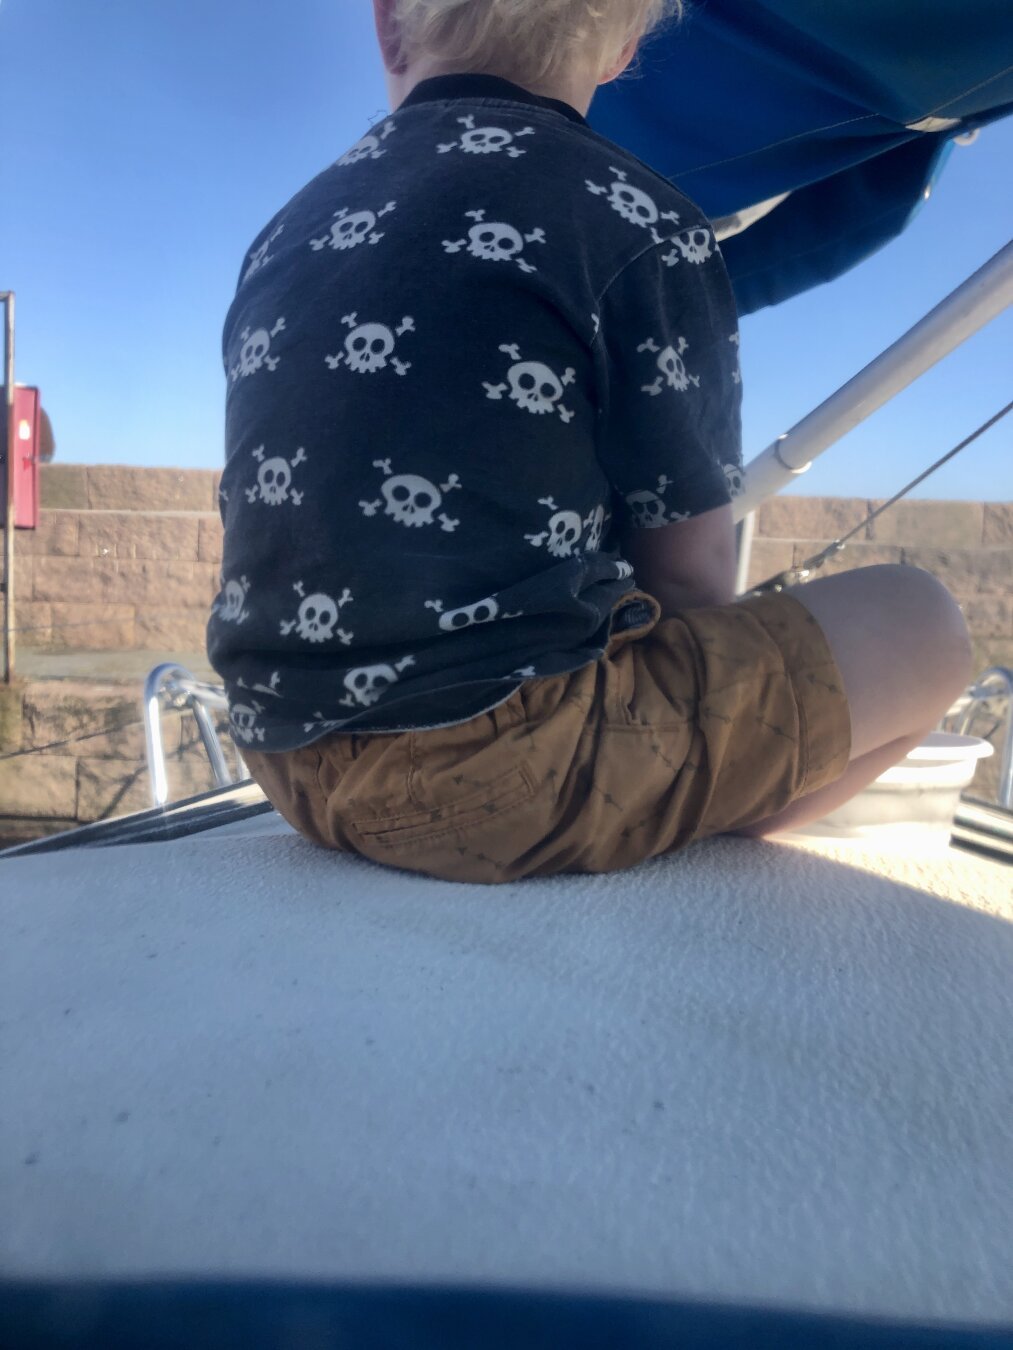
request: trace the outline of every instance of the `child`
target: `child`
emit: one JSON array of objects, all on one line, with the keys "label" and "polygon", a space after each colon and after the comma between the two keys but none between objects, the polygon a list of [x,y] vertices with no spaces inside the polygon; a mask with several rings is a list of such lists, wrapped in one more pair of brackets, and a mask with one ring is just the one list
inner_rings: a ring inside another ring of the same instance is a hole
[{"label": "child", "polygon": [[500,882],[536,874],[616,870],[722,830],[761,834],[823,814],[906,754],[969,678],[968,641],[957,607],[934,579],[912,568],[871,568],[735,604],[731,492],[741,479],[737,325],[732,293],[710,225],[695,205],[636,158],[591,131],[583,118],[596,85],[622,72],[644,34],[673,7],[661,0],[373,0],[394,110],[293,199],[263,230],[245,264],[223,334],[228,383],[223,586],[209,624],[209,655],[228,686],[233,731],[254,777],[293,826],[318,843],[445,879]]}]

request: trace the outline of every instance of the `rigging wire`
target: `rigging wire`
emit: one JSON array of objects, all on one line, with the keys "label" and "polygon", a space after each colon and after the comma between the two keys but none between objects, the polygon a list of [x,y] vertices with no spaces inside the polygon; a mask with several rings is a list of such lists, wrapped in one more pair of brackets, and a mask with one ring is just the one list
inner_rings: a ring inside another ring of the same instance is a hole
[{"label": "rigging wire", "polygon": [[780,591],[786,586],[806,581],[811,573],[824,565],[830,558],[843,550],[851,539],[923,481],[945,464],[1013,410],[1013,400],[981,425],[960,443],[947,452],[849,531],[800,564],[787,569],[750,588],[745,594],[756,594],[767,591]]}]

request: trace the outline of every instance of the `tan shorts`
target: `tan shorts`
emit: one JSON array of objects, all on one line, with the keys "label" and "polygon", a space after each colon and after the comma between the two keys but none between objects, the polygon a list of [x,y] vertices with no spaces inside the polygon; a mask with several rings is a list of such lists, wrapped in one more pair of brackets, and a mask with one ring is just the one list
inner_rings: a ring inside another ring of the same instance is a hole
[{"label": "tan shorts", "polygon": [[495,884],[537,874],[616,871],[706,837],[765,818],[842,775],[850,755],[850,717],[840,675],[818,623],[803,605],[787,594],[767,594],[725,606],[691,610],[661,621],[653,598],[636,593],[654,608],[656,618],[613,636],[602,659],[573,673],[528,681],[502,705],[465,723],[440,729],[377,735],[335,734],[293,752],[243,752],[251,772],[280,813],[303,835],[322,845],[442,879]]}]

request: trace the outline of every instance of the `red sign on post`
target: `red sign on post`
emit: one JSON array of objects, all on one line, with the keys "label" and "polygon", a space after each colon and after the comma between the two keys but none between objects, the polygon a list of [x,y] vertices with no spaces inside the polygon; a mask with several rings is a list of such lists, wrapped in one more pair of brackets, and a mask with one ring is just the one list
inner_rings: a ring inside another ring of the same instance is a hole
[{"label": "red sign on post", "polygon": [[13,476],[14,527],[24,529],[35,529],[38,525],[39,497],[39,413],[40,405],[39,390],[34,387],[15,385],[13,406],[13,442],[10,449],[10,457]]}]

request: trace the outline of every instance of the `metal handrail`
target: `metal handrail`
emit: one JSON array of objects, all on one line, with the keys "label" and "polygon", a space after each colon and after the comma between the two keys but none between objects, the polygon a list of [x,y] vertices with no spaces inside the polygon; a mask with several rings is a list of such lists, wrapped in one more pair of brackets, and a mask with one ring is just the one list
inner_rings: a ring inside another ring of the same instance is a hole
[{"label": "metal handrail", "polygon": [[[164,807],[168,799],[168,785],[161,729],[162,698],[167,697],[174,708],[188,708],[193,713],[214,777],[216,787],[225,787],[242,780],[232,777],[213,721],[208,710],[228,712],[228,703],[224,688],[199,680],[187,669],[171,662],[158,665],[150,671],[145,681],[143,699],[147,756],[152,803],[156,807]],[[239,763],[243,768],[241,755],[236,750]]]},{"label": "metal handrail", "polygon": [[1006,811],[1013,809],[1013,670],[1000,666],[990,668],[979,676],[954,706],[946,720],[953,722],[953,730],[958,734],[967,734],[980,705],[1004,694],[1007,698],[1006,731],[999,773],[998,804]]}]

